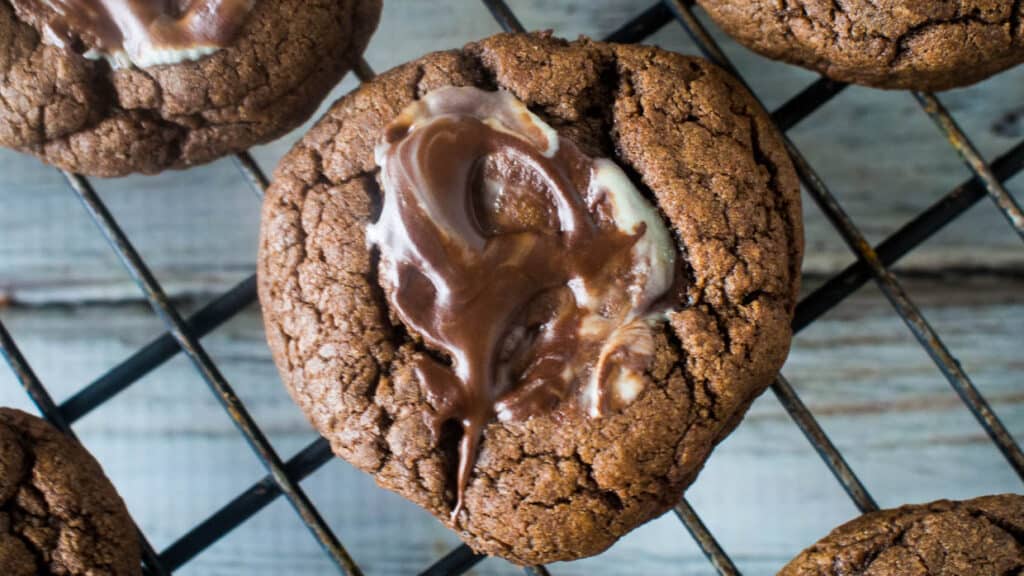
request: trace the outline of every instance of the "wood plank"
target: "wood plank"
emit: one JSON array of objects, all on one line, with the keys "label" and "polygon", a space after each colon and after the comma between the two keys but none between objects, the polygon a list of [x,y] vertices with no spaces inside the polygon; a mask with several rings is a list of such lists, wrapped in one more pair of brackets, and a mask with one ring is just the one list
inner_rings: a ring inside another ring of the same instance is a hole
[{"label": "wood plank", "polygon": [[[793,136],[870,239],[879,240],[959,183],[968,172],[908,94],[851,88],[793,131]],[[172,295],[204,295],[223,290],[253,270],[259,206],[237,175],[230,159],[186,172],[97,182],[101,194]],[[6,150],[0,153],[0,299],[37,303],[137,298],[138,293],[58,175],[33,159]],[[449,0],[428,3],[398,0],[387,2],[381,28],[366,57],[380,71],[433,50],[451,48],[499,30],[481,3]],[[951,265],[1017,271],[1024,267],[1019,241],[990,204],[975,209],[907,259],[906,267],[924,271],[940,270]],[[975,87],[941,96],[985,154],[992,157],[1010,148],[1020,137],[1019,103],[1024,100],[1024,66]],[[539,1],[511,3],[527,28],[550,28],[565,38],[585,34],[601,38],[639,10],[634,1],[611,0],[590,3]],[[807,71],[762,59],[718,35],[768,106],[776,107],[815,78]],[[805,267],[808,272],[829,274],[853,259],[816,207],[806,207],[808,252]],[[692,55],[698,52],[679,26],[672,24],[651,39],[652,43]],[[256,151],[256,157],[269,171],[303,129]],[[356,86],[351,77],[333,93],[332,99]],[[1024,194],[1024,178],[1011,183],[1015,194]]]},{"label": "wood plank", "polygon": [[[1022,486],[875,288],[870,286],[799,336],[785,371],[881,505],[1020,490]],[[58,399],[64,398],[161,332],[159,325],[137,300],[137,292],[56,172],[13,152],[0,150],[0,299],[14,302],[0,314]],[[87,445],[98,455],[154,543],[163,548],[264,473],[186,360],[178,357],[75,426]],[[757,402],[743,425],[718,449],[688,497],[746,574],[771,574],[793,554],[856,511],[770,393]],[[908,281],[910,291],[1016,437],[1024,438],[1024,395],[1020,388],[1024,251],[995,210],[984,203],[909,257],[903,269],[937,277]],[[870,239],[879,240],[962,180],[967,172],[907,94],[851,88],[791,133]],[[259,206],[227,160],[187,172],[98,182],[101,194],[171,293],[198,303],[252,272]],[[454,535],[416,507],[374,486],[371,478],[336,460],[303,484],[368,574],[414,574],[456,544]],[[291,455],[316,437],[282,389],[264,344],[258,312],[251,309],[206,339],[210,351],[283,455]],[[331,567],[285,502],[278,501],[188,565],[182,574],[323,574]],[[386,3],[381,29],[366,57],[379,71],[432,50],[452,47],[498,31],[485,8],[478,2],[393,0]],[[709,566],[673,516],[646,524],[599,558],[552,568],[555,574],[709,573]],[[941,96],[987,157],[1002,153],[1021,138],[1024,66],[980,85]],[[605,35],[639,9],[625,0],[554,2],[510,2],[528,28],[551,28],[564,37]],[[729,52],[771,109],[814,79],[811,73],[759,58],[723,38]],[[852,260],[817,208],[807,206],[808,273],[828,275]],[[692,55],[697,51],[677,26],[670,26],[650,41]],[[7,371],[0,368],[0,405],[29,405]],[[261,164],[270,169],[301,132],[254,151]],[[998,275],[967,280],[941,276],[950,268],[990,269]],[[518,574],[505,562],[488,559],[475,574]],[[1024,195],[1024,178],[1016,178],[1010,191]],[[350,78],[333,94],[337,97],[356,85]]]},{"label": "wood plank", "polygon": [[[881,505],[1021,490],[1021,484],[877,290],[869,285],[798,337],[785,372]],[[261,468],[187,361],[178,357],[75,426],[86,444],[96,453],[156,545],[162,548],[262,475]],[[770,392],[757,401],[742,426],[716,451],[688,498],[746,574],[771,574],[789,557],[855,513],[853,506]],[[1024,396],[1020,384],[1024,330],[1024,280],[992,277],[964,280],[954,278],[907,280],[908,289],[1015,436],[1024,439]],[[423,568],[456,543],[454,535],[416,507],[373,485],[371,478],[336,460],[303,484],[368,574],[408,574]],[[60,400],[159,333],[159,325],[141,304],[6,309],[0,314],[43,379]],[[282,389],[266,348],[258,312],[249,310],[203,341],[281,453],[289,456],[316,437]],[[326,574],[331,567],[285,502],[277,502],[191,563],[181,574]],[[599,558],[552,568],[555,574],[709,573],[709,565],[671,514],[644,526]],[[0,405],[27,406],[26,398],[7,371],[0,369]],[[479,565],[476,574],[516,574],[507,563],[491,559]]]}]

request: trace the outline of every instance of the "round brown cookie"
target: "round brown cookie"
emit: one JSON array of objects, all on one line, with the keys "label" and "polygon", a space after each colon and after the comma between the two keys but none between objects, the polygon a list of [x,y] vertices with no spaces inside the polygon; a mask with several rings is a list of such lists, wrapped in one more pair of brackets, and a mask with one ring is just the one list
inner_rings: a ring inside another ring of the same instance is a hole
[{"label": "round brown cookie", "polygon": [[729,34],[750,48],[767,56],[814,69],[833,79],[890,89],[943,90],[971,84],[1024,61],[1024,4],[1008,0],[784,0],[697,0],[707,13]]},{"label": "round brown cookie", "polygon": [[795,558],[780,572],[778,576],[931,576],[1017,575],[1024,572],[1024,495],[1005,494],[958,502],[943,500],[921,505],[910,505],[866,514],[839,527]]},{"label": "round brown cookie", "polygon": [[43,41],[43,17],[16,8],[9,0],[0,0],[0,141],[1,145],[32,153],[47,162],[69,170],[100,176],[118,176],[133,172],[156,173],[168,168],[187,168],[277,138],[302,123],[359,58],[378,22],[382,0],[258,0],[238,36],[229,46],[199,60],[144,68],[112,68],[107,62],[92,60]]},{"label": "round brown cookie", "polygon": [[64,435],[43,420],[13,409],[0,408],[0,574],[7,576],[34,576],[38,574],[65,574],[70,576],[103,575],[117,576],[141,574],[141,554],[137,535],[124,504],[96,461],[80,444]]},{"label": "round brown cookie", "polygon": [[[713,447],[738,424],[750,403],[772,381],[788,352],[802,253],[802,231],[798,181],[782,144],[766,115],[737,81],[705,61],[649,47],[565,41],[542,35],[497,35],[457,50],[435,53],[389,71],[340,100],[280,164],[264,204],[259,262],[259,287],[270,347],[291,395],[339,455],[457,529],[474,549],[525,564],[578,558],[600,552],[629,530],[669,510],[696,476]],[[449,85],[508,90],[588,155],[612,158],[644,183],[675,236],[688,281],[684,302],[656,334],[656,355],[643,392],[621,412],[595,419],[580,416],[566,421],[544,414],[522,422],[491,422],[486,428],[457,524],[451,523],[458,426],[434,443],[428,422],[437,412],[411,365],[424,348],[416,335],[396,320],[378,280],[377,253],[366,248],[366,226],[376,219],[382,201],[373,151],[384,127],[417,97]]]}]

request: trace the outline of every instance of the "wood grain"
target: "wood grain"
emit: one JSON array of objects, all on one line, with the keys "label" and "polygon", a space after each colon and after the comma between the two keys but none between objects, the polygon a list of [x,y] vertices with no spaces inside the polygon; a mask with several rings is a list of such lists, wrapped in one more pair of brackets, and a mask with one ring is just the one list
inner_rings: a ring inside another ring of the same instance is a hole
[{"label": "wood grain", "polygon": [[[875,287],[868,286],[799,336],[784,371],[882,506],[941,498],[1021,490],[1022,485]],[[179,356],[76,425],[84,443],[98,455],[154,543],[162,548],[258,478],[263,471],[188,362]],[[715,453],[688,498],[746,574],[770,574],[797,551],[855,513],[853,506],[770,392],[757,401],[744,423]],[[1024,395],[1019,376],[1024,365],[1019,346],[1024,339],[1024,281],[982,277],[974,280],[908,280],[908,289],[1016,437],[1024,437]],[[373,485],[371,478],[336,460],[304,484],[344,542],[369,574],[406,574],[423,568],[457,542],[453,535],[420,509]],[[45,382],[60,400],[161,332],[157,323],[142,305],[96,305],[7,310],[2,316]],[[282,389],[265,345],[258,312],[249,310],[203,341],[281,453],[287,457],[316,437]],[[322,574],[330,566],[285,502],[277,502],[189,565],[182,574]],[[708,573],[708,564],[673,515],[644,526],[598,559],[554,567],[555,574]],[[28,407],[25,398],[8,372],[0,371],[0,404]],[[487,560],[477,574],[515,574],[500,560]]]},{"label": "wood grain", "polygon": [[[965,179],[968,173],[950,147],[908,94],[852,87],[790,133],[870,240],[879,241]],[[99,191],[171,294],[204,295],[225,289],[253,268],[259,206],[228,159],[183,173],[98,181]],[[137,298],[137,293],[70,192],[64,189],[60,176],[28,156],[0,150],[0,299],[36,303]],[[482,3],[466,0],[430,2],[388,1],[380,28],[365,57],[378,70],[384,70],[429,51],[455,47],[499,30]],[[906,259],[904,268],[934,272],[952,264],[983,269],[1022,270],[1024,259],[1018,240],[987,200]],[[1019,140],[1020,102],[1024,100],[1024,66],[974,87],[942,94],[942,99],[988,158],[1003,153]],[[581,34],[603,37],[640,10],[635,3],[622,0],[552,2],[535,0],[511,3],[527,28],[550,29],[569,39]],[[739,67],[769,108],[775,108],[813,80],[815,75],[801,69],[765,60],[721,37]],[[807,272],[830,273],[853,261],[850,253],[819,212],[808,202],[806,213],[808,251],[805,266]],[[649,41],[690,55],[699,53],[679,25],[670,24]],[[254,153],[268,172],[304,128]],[[329,100],[351,90],[357,83],[349,77]],[[1024,178],[1011,182],[1011,190],[1021,197]]]},{"label": "wood grain", "polygon": [[[881,505],[1022,490],[1022,485],[877,290],[870,285],[797,337],[785,372]],[[161,333],[161,327],[58,174],[27,156],[0,150],[0,315],[58,401],[63,399]],[[153,543],[162,549],[265,473],[186,359],[177,357],[74,426],[102,462]],[[690,501],[745,574],[772,574],[789,558],[856,510],[770,392],[757,401],[743,425],[719,447],[689,494]],[[901,263],[908,289],[1017,439],[1024,437],[1024,353],[1024,249],[993,207],[984,201]],[[850,88],[790,133],[872,241],[883,238],[968,176],[958,159],[908,94]],[[166,288],[189,310],[253,272],[259,204],[228,159],[187,172],[96,182],[100,192]],[[407,574],[419,571],[458,543],[454,535],[417,507],[373,485],[372,479],[340,461],[332,461],[303,484],[367,574]],[[249,309],[203,341],[285,458],[316,438],[283,389],[268,355],[257,310]],[[332,567],[286,503],[279,500],[182,569],[181,574],[308,575],[330,573]],[[499,31],[482,3],[469,0],[390,0],[366,59],[379,71],[433,50],[448,48]],[[551,568],[554,574],[709,574],[711,568],[673,515],[643,526],[599,558]],[[1002,154],[1023,136],[1024,66],[974,87],[940,96],[988,158]],[[522,0],[509,3],[529,29],[551,28],[561,36],[604,36],[641,9],[627,0]],[[769,108],[775,108],[815,78],[811,73],[757,57],[718,35]],[[853,258],[815,206],[807,205],[808,285],[851,263]],[[698,53],[678,25],[669,25],[650,42],[686,53]],[[31,407],[10,373],[0,368],[0,405]],[[253,153],[269,172],[300,131]],[[520,574],[501,560],[486,560],[474,574]],[[1009,187],[1020,198],[1024,193],[1024,178],[1018,177]],[[335,98],[357,85],[350,77],[335,92]]]}]

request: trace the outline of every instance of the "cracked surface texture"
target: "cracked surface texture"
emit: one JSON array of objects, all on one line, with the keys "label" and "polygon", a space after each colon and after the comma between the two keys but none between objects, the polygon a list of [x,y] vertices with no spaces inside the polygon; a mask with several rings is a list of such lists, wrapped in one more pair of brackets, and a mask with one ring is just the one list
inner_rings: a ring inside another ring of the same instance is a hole
[{"label": "cracked surface texture", "polygon": [[133,172],[152,173],[204,163],[278,137],[302,123],[359,58],[378,22],[381,0],[260,0],[236,40],[228,47],[198,61],[146,68],[112,69],[106,62],[91,60],[42,42],[40,15],[19,11],[7,0],[0,0],[0,145],[28,152],[58,167],[97,176],[118,176]]},{"label": "cracked surface texture", "polygon": [[697,0],[724,30],[745,45],[767,56],[808,67],[837,80],[893,89],[942,90],[971,84],[1024,61],[1024,7],[1021,0]]},{"label": "cracked surface texture", "polygon": [[116,576],[141,574],[141,553],[136,533],[124,504],[98,464],[80,444],[64,435],[43,420],[13,409],[0,408],[0,574],[8,576],[64,575],[69,576]]},{"label": "cracked surface texture", "polygon": [[551,415],[487,426],[456,529],[474,549],[525,564],[577,558],[598,553],[634,527],[669,510],[693,480],[715,444],[737,425],[749,404],[772,380],[788,353],[791,316],[797,295],[803,242],[797,177],[766,115],[736,81],[707,62],[650,47],[601,44],[584,39],[570,43],[543,35],[496,35],[454,51],[434,53],[390,71],[341,99],[281,163],[264,204],[259,264],[259,286],[270,348],[290,393],[336,453],[447,523],[455,499],[451,472],[456,463],[457,426],[433,443],[428,422],[435,409],[412,370],[412,359],[424,351],[420,342],[390,311],[379,282],[375,253],[366,248],[365,227],[376,218],[381,202],[373,151],[383,127],[413,100],[441,86],[472,85],[487,89],[505,88],[590,156],[612,158],[644,184],[673,232],[689,281],[682,303],[656,337],[657,351],[642,394],[619,414],[559,422]]},{"label": "cracked surface texture", "polygon": [[1005,494],[958,502],[942,500],[922,505],[914,505],[866,514],[833,530],[830,534],[803,552],[780,572],[779,576],[1017,576],[1024,573],[1024,495]]}]

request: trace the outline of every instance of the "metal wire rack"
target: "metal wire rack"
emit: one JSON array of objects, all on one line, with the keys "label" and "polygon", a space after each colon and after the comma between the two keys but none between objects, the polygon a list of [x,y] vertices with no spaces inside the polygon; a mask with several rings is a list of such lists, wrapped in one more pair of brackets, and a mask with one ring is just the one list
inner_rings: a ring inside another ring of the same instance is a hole
[{"label": "metal wire rack", "polygon": [[[267,470],[268,474],[160,552],[155,551],[141,532],[145,572],[156,575],[171,574],[280,496],[286,497],[317,541],[343,574],[363,574],[301,487],[301,481],[333,458],[327,442],[319,438],[287,460],[281,459],[199,341],[256,300],[256,276],[251,276],[187,318],[183,318],[85,177],[65,172],[67,182],[165,326],[167,331],[58,406],[33,371],[5,326],[0,321],[0,352],[42,415],[65,433],[73,435],[72,424],[180,352],[185,354],[222,404],[226,412]],[[1002,184],[1024,168],[1024,140],[990,163],[986,162],[938,98],[930,93],[913,93],[922,108],[964,160],[973,175],[876,246],[871,246],[791,140],[784,141],[805,188],[855,254],[856,260],[798,303],[792,327],[797,333],[872,279],[1021,479],[1024,481],[1024,453],[888,267],[911,251],[987,195],[1024,240],[1024,212]],[[877,509],[875,501],[785,378],[780,375],[770,388],[857,507],[865,512]],[[654,4],[607,37],[608,41],[627,43],[642,41],[674,20],[684,28],[708,58],[742,79],[703,24],[694,16],[691,0],[667,0]],[[847,85],[820,77],[771,114],[783,134],[843,90]],[[721,575],[737,575],[739,571],[684,497],[673,510]],[[484,558],[462,544],[424,570],[423,575],[462,574]],[[237,168],[259,198],[269,184],[267,178],[248,152],[236,155]],[[524,31],[516,16],[502,0],[482,0],[502,28],[510,32]],[[370,80],[374,74],[364,60],[354,70],[360,81]],[[525,567],[526,574],[549,574],[545,566]]]}]

